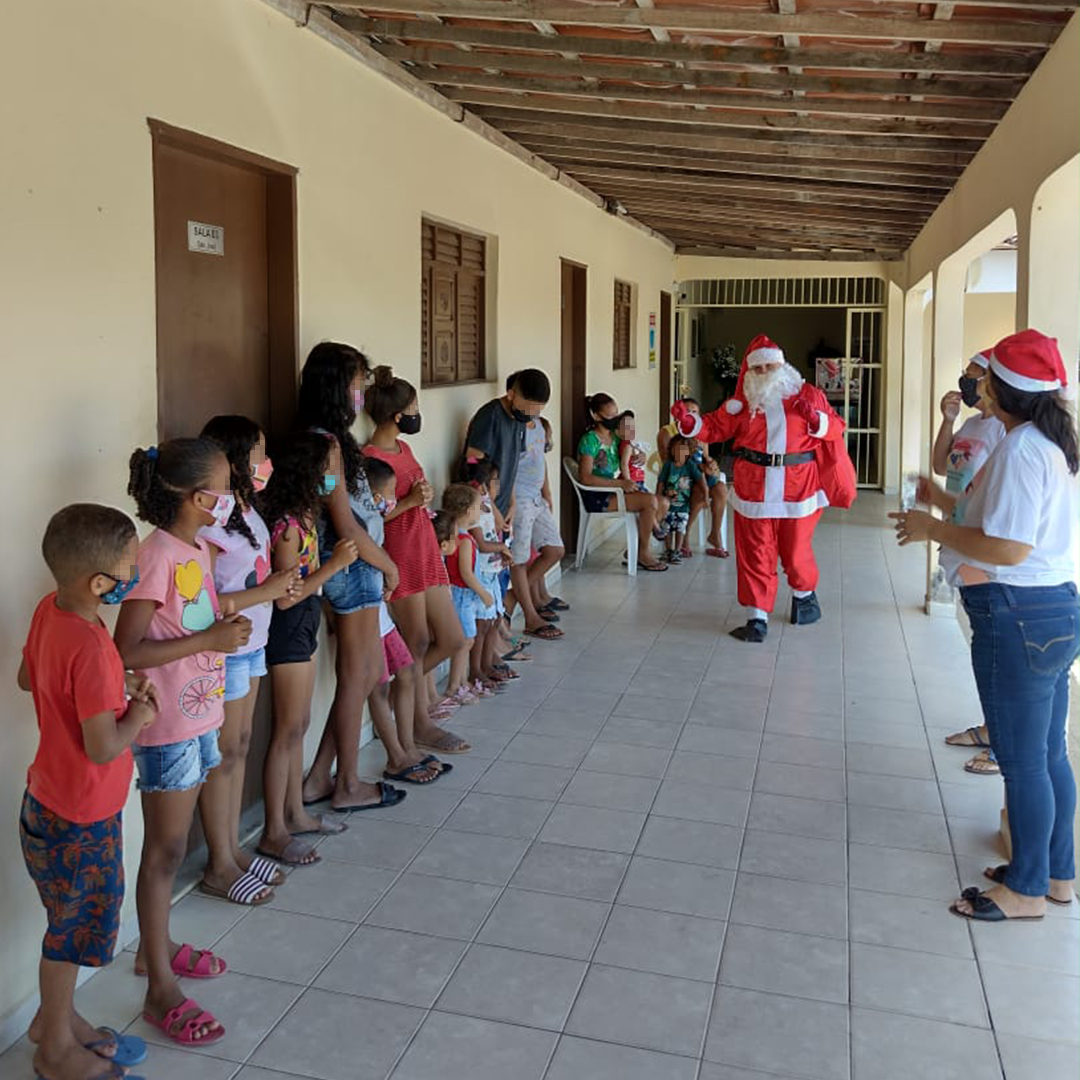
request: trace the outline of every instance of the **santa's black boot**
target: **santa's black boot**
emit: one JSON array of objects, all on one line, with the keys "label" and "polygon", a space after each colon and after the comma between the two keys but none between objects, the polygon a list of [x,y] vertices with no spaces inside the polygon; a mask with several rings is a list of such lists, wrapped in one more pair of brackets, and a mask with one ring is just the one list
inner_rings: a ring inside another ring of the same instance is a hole
[{"label": "santa's black boot", "polygon": [[822,616],[820,605],[815,592],[811,592],[808,596],[802,597],[792,596],[791,622],[795,625],[807,625],[818,622]]},{"label": "santa's black boot", "polygon": [[760,619],[749,619],[745,626],[738,627],[730,631],[730,636],[742,641],[756,643],[764,642],[767,635],[767,621]]}]

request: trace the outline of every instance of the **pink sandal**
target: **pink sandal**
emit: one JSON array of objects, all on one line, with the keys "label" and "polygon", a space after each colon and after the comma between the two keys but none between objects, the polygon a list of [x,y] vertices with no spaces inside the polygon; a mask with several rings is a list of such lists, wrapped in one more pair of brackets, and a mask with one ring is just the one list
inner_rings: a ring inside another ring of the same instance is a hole
[{"label": "pink sandal", "polygon": [[[198,950],[186,943],[181,945],[171,962],[171,970],[177,977],[199,979],[213,979],[224,975],[228,969],[224,960],[218,957],[209,949]],[[212,965],[215,960],[219,961],[221,966],[219,971],[212,971]],[[135,968],[135,975],[145,977],[148,972]],[[193,952],[198,954],[195,964],[191,967],[190,962]]]},{"label": "pink sandal", "polygon": [[[169,1039],[183,1046],[209,1045],[220,1040],[225,1034],[225,1029],[221,1026],[201,1037],[195,1037],[196,1031],[201,1027],[217,1020],[212,1014],[204,1010],[193,999],[187,998],[179,1005],[168,1011],[162,1019],[158,1020],[147,1012],[143,1012],[143,1018],[166,1035]],[[187,1014],[194,1011],[196,1015],[183,1019]]]}]

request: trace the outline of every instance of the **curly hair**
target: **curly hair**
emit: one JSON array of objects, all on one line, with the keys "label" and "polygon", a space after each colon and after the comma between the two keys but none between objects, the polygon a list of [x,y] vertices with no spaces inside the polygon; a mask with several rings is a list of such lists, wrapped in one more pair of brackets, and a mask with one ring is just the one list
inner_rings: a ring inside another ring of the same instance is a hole
[{"label": "curly hair", "polygon": [[159,528],[168,529],[174,524],[185,499],[208,482],[213,470],[225,456],[218,444],[206,438],[178,438],[147,449],[137,448],[130,456],[128,494],[135,500],[138,518]]},{"label": "curly hair", "polygon": [[349,388],[358,375],[367,375],[371,369],[367,357],[352,346],[334,342],[321,342],[310,351],[302,370],[298,401],[298,425],[302,427],[320,427],[334,435],[340,447],[346,486],[350,494],[359,495],[360,447],[350,430],[356,418],[356,408]]},{"label": "curly hair", "polygon": [[250,452],[264,434],[258,424],[246,417],[238,415],[221,415],[213,418],[205,424],[199,437],[209,439],[218,444],[225,454],[230,464],[231,487],[238,500],[224,529],[228,533],[238,533],[247,539],[252,548],[258,550],[260,545],[244,518],[244,510],[253,506],[255,493],[250,464]]},{"label": "curly hair", "polygon": [[442,500],[442,509],[455,517],[455,521],[460,520],[472,507],[480,497],[478,490],[468,484],[456,483],[450,485],[444,490]]},{"label": "curly hair", "polygon": [[392,368],[388,366],[377,366],[374,372],[374,382],[367,390],[365,398],[365,409],[376,424],[382,424],[393,420],[396,415],[404,412],[417,396],[415,388],[405,380],[394,376]]},{"label": "curly hair", "polygon": [[289,517],[308,522],[313,521],[321,508],[323,485],[329,458],[331,444],[324,436],[310,431],[302,431],[290,435],[275,443],[273,457],[274,469],[264,490],[256,496],[256,504],[269,529]]},{"label": "curly hair", "polygon": [[443,509],[436,512],[432,520],[432,525],[436,538],[440,544],[445,543],[456,536],[457,517],[448,510]]},{"label": "curly hair", "polygon": [[121,556],[126,546],[137,536],[135,525],[128,516],[119,510],[95,504],[82,503],[67,506],[55,513],[49,521],[42,542],[42,553],[45,561],[58,584],[65,585],[74,582],[81,576],[103,573],[110,577],[109,570]]}]

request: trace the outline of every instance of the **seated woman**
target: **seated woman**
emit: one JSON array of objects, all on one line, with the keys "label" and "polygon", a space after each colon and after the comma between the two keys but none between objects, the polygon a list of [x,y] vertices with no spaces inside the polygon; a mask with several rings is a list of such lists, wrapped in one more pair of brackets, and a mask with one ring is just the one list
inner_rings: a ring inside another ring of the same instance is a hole
[{"label": "seated woman", "polygon": [[[667,571],[668,566],[656,559],[650,550],[649,543],[653,529],[657,525],[659,509],[656,495],[639,491],[633,479],[618,479],[620,468],[619,441],[616,431],[622,416],[614,399],[605,393],[598,393],[586,399],[589,426],[578,445],[579,478],[582,485],[624,490],[626,509],[638,513],[639,539],[638,568],[653,572]],[[617,503],[615,496],[601,492],[586,491],[581,493],[588,513],[597,513],[616,509]]]},{"label": "seated woman", "polygon": [[[728,492],[718,462],[709,456],[708,447],[697,441],[692,456],[693,462],[705,476],[707,487],[707,494],[696,485],[693,492],[687,534],[688,538],[699,513],[704,509],[707,497],[711,512],[711,526],[707,538],[706,554],[717,558],[729,558],[729,552],[723,547],[720,537],[720,527],[727,504]],[[671,440],[678,432],[677,425],[672,422],[662,426],[657,435],[657,449],[660,465],[669,460],[669,448]],[[681,402],[692,412],[700,414],[700,404],[693,397],[682,397]],[[687,541],[679,552],[683,559],[693,556]]]}]

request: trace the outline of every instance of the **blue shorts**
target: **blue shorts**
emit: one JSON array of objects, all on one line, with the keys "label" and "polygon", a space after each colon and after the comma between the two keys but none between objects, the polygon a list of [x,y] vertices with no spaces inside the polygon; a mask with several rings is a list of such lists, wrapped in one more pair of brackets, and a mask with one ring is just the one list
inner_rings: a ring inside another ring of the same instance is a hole
[{"label": "blue shorts", "polygon": [[[383,575],[381,571],[362,560],[357,560],[340,571],[323,584],[323,594],[336,614],[347,615],[358,611],[376,607],[381,603],[383,592]],[[319,553],[323,562],[329,561],[333,549]]]},{"label": "blue shorts", "polygon": [[225,689],[223,701],[227,702],[244,698],[250,691],[251,680],[267,674],[265,647],[243,654],[226,654],[225,659]]},{"label": "blue shorts", "polygon": [[458,586],[450,585],[451,594],[454,605],[466,637],[472,639],[476,637],[478,613],[482,610],[479,599],[471,589]]},{"label": "blue shorts", "polygon": [[481,607],[479,598],[476,598],[477,606],[476,619],[493,620],[499,617],[503,611],[502,595],[499,584],[499,573],[490,573],[478,572],[477,577],[481,585],[492,595],[493,604],[486,608]]},{"label": "blue shorts", "polygon": [[138,774],[137,785],[140,791],[150,793],[188,790],[205,782],[210,770],[220,764],[222,760],[218,747],[218,728],[193,738],[176,743],[151,746],[131,745]]}]

